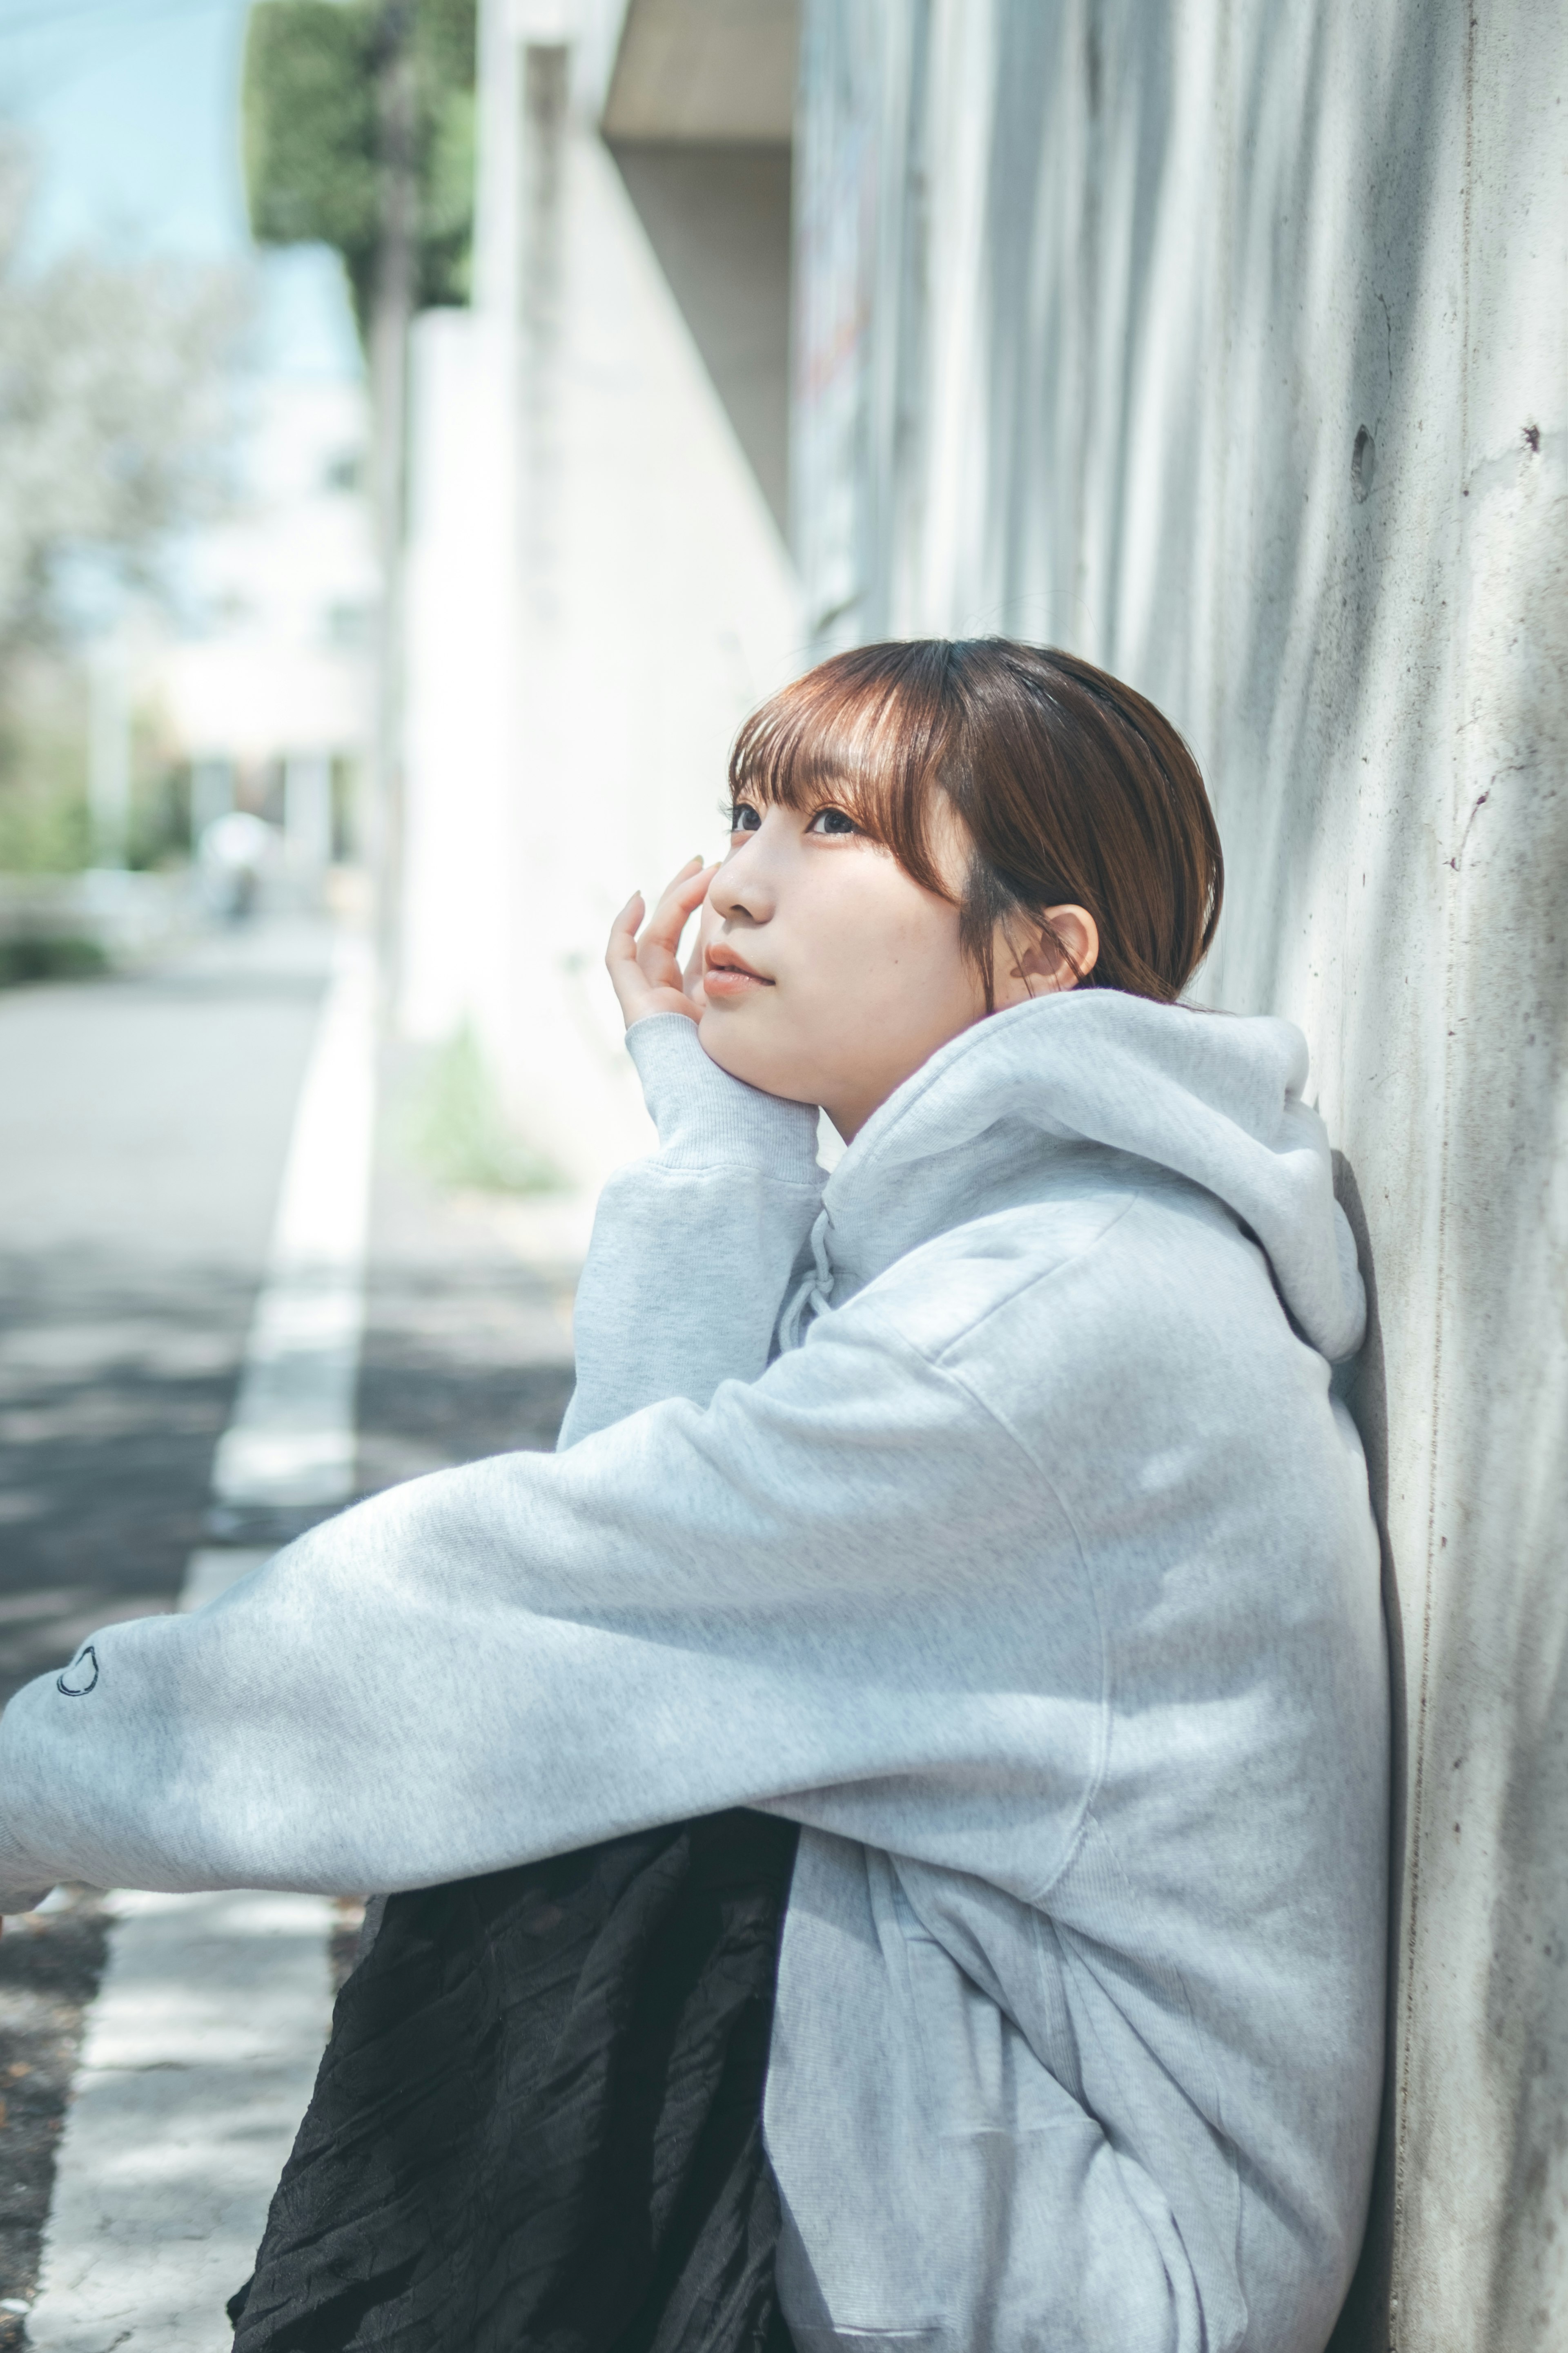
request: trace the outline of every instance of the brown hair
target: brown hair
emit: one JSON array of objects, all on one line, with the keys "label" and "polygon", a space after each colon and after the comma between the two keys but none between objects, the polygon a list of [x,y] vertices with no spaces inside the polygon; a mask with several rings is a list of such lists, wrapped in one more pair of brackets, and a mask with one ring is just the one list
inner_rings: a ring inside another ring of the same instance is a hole
[{"label": "brown hair", "polygon": [[1100,936],[1100,957],[1084,982],[1167,1002],[1175,1000],[1211,944],[1224,894],[1222,849],[1199,769],[1182,736],[1143,696],[1088,663],[1058,650],[994,639],[891,641],[835,655],[765,702],[741,728],[729,767],[734,794],[797,809],[839,804],[924,887],[952,900],[932,850],[933,797],[939,790],[966,829],[973,849],[961,898],[961,943],[993,1000],[994,926],[1016,912],[1038,924],[1047,905],[1079,903],[1094,916]]}]

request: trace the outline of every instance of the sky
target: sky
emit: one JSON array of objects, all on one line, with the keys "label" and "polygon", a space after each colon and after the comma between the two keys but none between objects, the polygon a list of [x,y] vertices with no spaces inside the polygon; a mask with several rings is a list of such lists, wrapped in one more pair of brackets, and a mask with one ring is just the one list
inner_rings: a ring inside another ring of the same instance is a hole
[{"label": "sky", "polygon": [[[250,256],[238,151],[238,86],[247,0],[0,0],[0,116],[18,127],[33,144],[38,175],[26,251],[35,262],[83,245],[182,254],[206,260]],[[262,256],[259,357],[268,371],[290,375],[358,375],[358,350],[336,258],[314,248]]]}]

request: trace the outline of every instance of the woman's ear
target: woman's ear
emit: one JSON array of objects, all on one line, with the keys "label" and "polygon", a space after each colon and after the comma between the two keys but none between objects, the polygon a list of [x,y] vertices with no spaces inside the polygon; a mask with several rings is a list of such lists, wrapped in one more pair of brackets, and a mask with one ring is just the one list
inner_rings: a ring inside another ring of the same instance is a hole
[{"label": "woman's ear", "polygon": [[1094,916],[1080,905],[1066,904],[1047,908],[1034,923],[998,926],[994,961],[994,1004],[997,1010],[1041,995],[1072,990],[1092,971],[1100,953],[1100,934]]}]

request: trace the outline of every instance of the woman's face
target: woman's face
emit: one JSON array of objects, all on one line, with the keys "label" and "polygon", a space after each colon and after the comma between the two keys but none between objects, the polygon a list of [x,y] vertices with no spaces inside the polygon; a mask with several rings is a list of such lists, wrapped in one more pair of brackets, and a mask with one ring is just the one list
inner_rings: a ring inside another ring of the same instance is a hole
[{"label": "woman's face", "polygon": [[[741,802],[735,807],[730,849],[707,892],[700,933],[702,1046],[721,1069],[767,1092],[823,1107],[846,1141],[939,1048],[982,1018],[987,1010],[982,980],[959,948],[959,907],[923,888],[844,811],[827,807],[806,812]],[[994,989],[996,1008],[1076,980],[1049,944],[1015,928],[1012,943],[999,935]],[[1070,920],[1056,925],[1082,971],[1088,971],[1098,945],[1091,919],[1079,909],[1052,909],[1048,918],[1080,918],[1089,934],[1076,937]],[[965,849],[954,820],[941,869],[957,886]]]}]

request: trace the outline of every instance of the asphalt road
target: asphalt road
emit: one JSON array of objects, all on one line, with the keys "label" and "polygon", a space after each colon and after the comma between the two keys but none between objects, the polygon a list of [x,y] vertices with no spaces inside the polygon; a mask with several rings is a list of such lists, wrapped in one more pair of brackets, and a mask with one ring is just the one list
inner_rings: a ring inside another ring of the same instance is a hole
[{"label": "asphalt road", "polygon": [[[327,927],[295,919],[211,936],[137,976],[0,992],[0,1698],[62,1662],[99,1625],[173,1606],[191,1552],[205,1542],[213,1452],[228,1417],[267,1249],[293,1113],[330,964]],[[389,1044],[383,1052],[358,1424],[360,1492],[510,1447],[551,1447],[572,1385],[562,1316],[574,1267],[524,1263],[495,1204],[443,1190],[423,1169],[414,1146],[427,1059]],[[90,1891],[73,1891],[0,1938],[0,2349],[26,2343],[20,2312],[34,2292],[58,2134],[85,2012],[103,1966],[105,1927]]]},{"label": "asphalt road", "polygon": [[213,938],[141,977],[16,990],[0,996],[0,1698],[70,1651],[96,1624],[169,1607],[201,1533],[213,1451],[227,1416],[245,1335],[262,1268],[289,1124],[328,963],[325,930],[294,923]]}]

